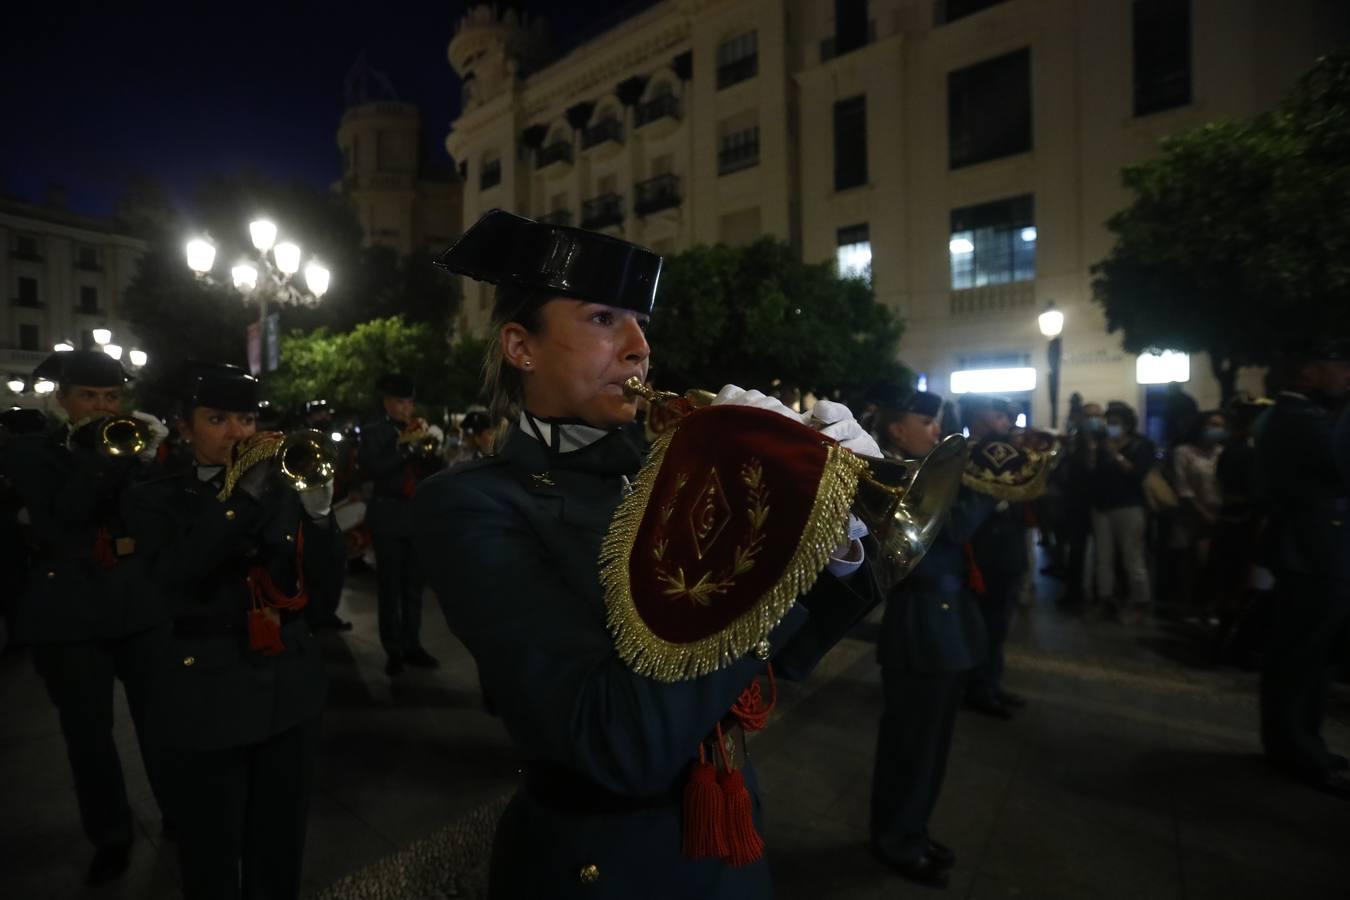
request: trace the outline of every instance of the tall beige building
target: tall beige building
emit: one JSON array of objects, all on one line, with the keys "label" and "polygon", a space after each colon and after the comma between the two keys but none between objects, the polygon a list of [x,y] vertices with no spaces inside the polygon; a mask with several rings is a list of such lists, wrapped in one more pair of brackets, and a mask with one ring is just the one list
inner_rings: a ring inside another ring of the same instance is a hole
[{"label": "tall beige building", "polygon": [[422,157],[420,115],[417,105],[401,101],[387,77],[370,67],[362,56],[346,78],[346,105],[336,138],[343,155],[343,178],[333,187],[349,200],[361,225],[366,244],[386,245],[404,257],[416,250],[443,251],[460,233],[460,182],[449,160],[441,167]]},{"label": "tall beige building", "polygon": [[[895,309],[908,323],[900,354],[938,391],[987,388],[1025,400],[1036,422],[1047,423],[1046,347],[1036,319],[1051,302],[1065,314],[1061,412],[1071,392],[1143,405],[1157,390],[1139,382],[1183,378],[1202,405],[1217,401],[1218,389],[1203,358],[1138,361],[1122,351],[1091,298],[1090,267],[1110,252],[1105,220],[1129,201],[1118,176],[1123,165],[1148,157],[1163,136],[1218,117],[1242,116],[1268,108],[1318,56],[1350,39],[1347,4],[1331,0],[665,0],[547,64],[539,25],[483,4],[468,11],[449,45],[449,60],[464,82],[464,104],[445,144],[464,172],[463,222],[493,207],[616,233],[664,253],[718,240],[738,244],[768,233],[794,242],[807,260],[837,259],[842,269],[870,276],[878,301]],[[490,295],[479,285],[467,284],[461,325],[476,332],[486,325]]]},{"label": "tall beige building", "polygon": [[6,385],[11,379],[27,380],[34,367],[48,356],[58,342],[69,342],[73,347],[95,348],[94,329],[110,329],[113,343],[124,349],[123,363],[129,367],[129,351],[136,346],[136,339],[119,315],[122,298],[146,250],[145,242],[124,232],[116,221],[91,218],[68,211],[58,189],[43,206],[0,197],[0,284],[6,289],[0,305],[0,397],[9,405],[40,406],[42,399],[34,394],[30,383],[18,395]]}]

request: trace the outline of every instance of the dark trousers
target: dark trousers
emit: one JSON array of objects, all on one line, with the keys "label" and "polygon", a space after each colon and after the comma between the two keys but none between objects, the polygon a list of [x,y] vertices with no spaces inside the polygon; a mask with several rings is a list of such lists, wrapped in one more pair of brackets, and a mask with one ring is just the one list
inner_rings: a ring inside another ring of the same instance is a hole
[{"label": "dark trousers", "polygon": [[334,624],[339,620],[337,612],[345,582],[346,571],[348,562],[345,551],[340,551],[336,560],[337,570],[330,589],[326,587],[323,591],[311,592],[309,601],[304,608],[303,615],[311,627],[315,629]]},{"label": "dark trousers", "polygon": [[928,845],[928,823],[937,800],[945,773],[964,673],[919,673],[883,666],[884,709],[879,728],[872,789],[870,835],[879,851],[896,862],[913,862],[926,852]]},{"label": "dark trousers", "polygon": [[254,744],[209,751],[178,751],[175,755],[174,773],[180,824],[180,860],[185,900],[282,900],[299,897],[304,843],[320,721],[316,718]]},{"label": "dark trousers", "polygon": [[988,641],[985,657],[972,672],[968,684],[968,696],[977,701],[996,702],[1001,691],[1005,664],[1005,645],[1013,610],[1024,575],[993,570],[982,572],[986,590],[983,595],[978,595],[978,605],[984,618]]},{"label": "dark trousers", "polygon": [[415,557],[409,532],[411,511],[409,503],[376,498],[371,502],[368,513],[376,562],[379,636],[386,655],[397,658],[420,647],[420,632],[424,583]]},{"label": "dark trousers", "polygon": [[1330,770],[1330,756],[1321,734],[1331,665],[1350,616],[1344,591],[1329,579],[1282,573],[1277,578],[1278,596],[1273,633],[1263,661],[1261,676],[1261,729],[1263,746],[1268,759],[1307,777],[1321,778]]},{"label": "dark trousers", "polygon": [[56,706],[74,780],[83,829],[90,840],[98,847],[112,846],[132,840],[132,820],[121,763],[113,735],[115,680],[122,680],[147,775],[162,812],[166,807],[161,785],[161,769],[155,747],[146,743],[145,710],[150,678],[166,640],[166,631],[157,628],[115,639],[62,643],[36,643],[33,648],[34,664]]}]

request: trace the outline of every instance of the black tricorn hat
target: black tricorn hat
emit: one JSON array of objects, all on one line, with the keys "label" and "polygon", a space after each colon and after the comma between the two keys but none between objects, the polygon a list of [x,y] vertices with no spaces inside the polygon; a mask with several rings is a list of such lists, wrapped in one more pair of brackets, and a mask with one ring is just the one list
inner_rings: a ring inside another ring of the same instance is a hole
[{"label": "black tricorn hat", "polygon": [[35,368],[32,374],[35,379],[47,379],[63,386],[78,385],[89,387],[119,387],[131,380],[119,361],[100,350],[73,350],[54,352]]},{"label": "black tricorn hat", "polygon": [[376,380],[376,387],[382,396],[389,396],[399,398],[413,398],[415,394],[415,383],[411,377],[400,373],[386,373]]},{"label": "black tricorn hat", "polygon": [[486,412],[479,410],[473,410],[466,413],[461,421],[460,426],[463,431],[472,434],[480,433],[491,429],[491,420],[489,416]]},{"label": "black tricorn hat", "polygon": [[541,223],[496,208],[485,213],[436,263],[449,271],[485,282],[522,288],[651,314],[663,259],[646,248],[600,233],[565,226]]},{"label": "black tricorn hat", "polygon": [[942,405],[942,396],[925,391],[919,391],[893,383],[886,383],[876,387],[870,393],[871,398],[881,409],[898,413],[912,413],[925,416],[937,417]]},{"label": "black tricorn hat", "polygon": [[183,390],[182,399],[185,412],[197,407],[206,407],[231,412],[256,412],[259,407],[259,382],[241,368],[233,365],[198,361],[189,361],[183,364],[181,383]]}]

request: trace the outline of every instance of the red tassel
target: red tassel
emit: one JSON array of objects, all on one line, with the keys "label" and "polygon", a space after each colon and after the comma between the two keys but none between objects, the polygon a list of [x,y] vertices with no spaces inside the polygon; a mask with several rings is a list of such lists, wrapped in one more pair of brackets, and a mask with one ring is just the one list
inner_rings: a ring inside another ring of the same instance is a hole
[{"label": "red tassel", "polygon": [[249,611],[248,620],[249,647],[265,656],[276,656],[285,650],[281,637],[280,628],[280,616],[274,608],[256,608]]},{"label": "red tassel", "polygon": [[987,591],[982,573],[975,560],[972,545],[966,543],[963,547],[967,561],[967,576],[968,584],[972,591],[979,595],[984,595]]},{"label": "red tassel", "polygon": [[718,859],[726,857],[729,852],[724,825],[725,812],[723,794],[718,785],[715,766],[703,759],[702,747],[700,747],[700,760],[693,765],[683,792],[683,855],[690,860],[711,858]]},{"label": "red tassel", "polygon": [[718,773],[718,780],[725,802],[725,827],[728,852],[725,859],[730,866],[743,866],[756,862],[762,858],[765,844],[755,828],[751,799],[740,770],[731,770]]},{"label": "red tassel", "polygon": [[91,555],[93,561],[100,569],[109,570],[117,566],[117,559],[110,531],[104,527],[98,527]]}]

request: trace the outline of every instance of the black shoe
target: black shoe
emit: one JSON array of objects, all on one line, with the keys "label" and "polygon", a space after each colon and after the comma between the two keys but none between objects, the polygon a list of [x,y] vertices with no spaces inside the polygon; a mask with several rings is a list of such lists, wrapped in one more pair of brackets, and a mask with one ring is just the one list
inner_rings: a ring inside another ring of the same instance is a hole
[{"label": "black shoe", "polygon": [[1333,772],[1340,772],[1350,769],[1350,759],[1340,754],[1328,753],[1328,769]]},{"label": "black shoe", "polygon": [[928,847],[928,855],[941,865],[947,868],[954,867],[956,860],[956,855],[952,849],[941,843],[930,839]]},{"label": "black shoe", "polygon": [[131,841],[103,847],[97,850],[87,870],[86,883],[91,886],[104,884],[121,876],[128,869],[130,855]]},{"label": "black shoe", "polygon": [[979,713],[1003,720],[1010,720],[1014,717],[1010,709],[999,702],[995,700],[969,698],[966,702],[967,707]]},{"label": "black shoe", "polygon": [[873,855],[881,862],[906,879],[925,886],[942,889],[947,887],[949,879],[949,869],[930,854],[924,854],[916,859],[903,862],[891,859],[875,847],[872,847]]},{"label": "black shoe", "polygon": [[1014,693],[1000,690],[995,693],[999,703],[1005,707],[1012,709],[1024,708],[1027,704],[1026,698]]},{"label": "black shoe", "polygon": [[353,624],[351,621],[345,620],[335,617],[332,626],[336,632],[349,632],[353,630]]},{"label": "black shoe", "polygon": [[391,656],[388,660],[385,669],[386,674],[390,676],[395,676],[403,673],[404,669],[404,662],[401,658]]},{"label": "black shoe", "polygon": [[439,667],[439,663],[437,659],[433,657],[423,648],[419,647],[405,654],[404,661],[409,665],[421,668],[435,669]]}]

